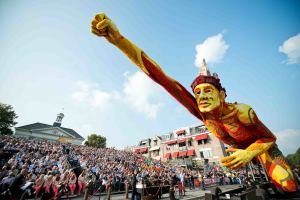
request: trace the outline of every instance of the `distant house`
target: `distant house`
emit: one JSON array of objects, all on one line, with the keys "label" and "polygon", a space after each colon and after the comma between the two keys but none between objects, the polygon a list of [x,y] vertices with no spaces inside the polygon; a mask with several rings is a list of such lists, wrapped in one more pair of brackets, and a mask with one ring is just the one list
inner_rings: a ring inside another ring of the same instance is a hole
[{"label": "distant house", "polygon": [[84,138],[77,133],[77,132],[72,129],[63,127],[61,127],[61,123],[64,116],[64,114],[63,113],[59,113],[55,122],[51,125],[37,122],[37,123],[30,124],[18,127],[15,128],[15,131],[14,136],[18,137],[33,138],[42,139],[46,139],[50,141],[58,141],[63,143],[80,144],[84,141]]},{"label": "distant house", "polygon": [[212,163],[219,163],[219,159],[227,155],[225,150],[226,148],[224,144],[210,133],[203,123],[202,125],[183,127],[163,135],[157,136],[140,141],[136,147],[131,149],[134,152],[140,154],[148,158],[151,158],[162,161],[166,161],[175,163],[179,163],[174,161],[182,161],[181,163],[185,163],[185,165],[191,165],[191,160],[203,163],[206,161]]},{"label": "distant house", "polygon": [[150,157],[149,153],[149,149],[151,141],[151,139],[149,138],[147,139],[145,139],[139,142],[138,146],[136,148],[135,147],[133,151],[136,153],[142,154],[146,157]]},{"label": "distant house", "polygon": [[149,151],[151,159],[152,158],[158,160],[160,160],[163,155],[161,150],[160,152],[160,147],[162,143],[162,138],[160,136],[156,136],[156,135],[152,138],[151,138]]}]

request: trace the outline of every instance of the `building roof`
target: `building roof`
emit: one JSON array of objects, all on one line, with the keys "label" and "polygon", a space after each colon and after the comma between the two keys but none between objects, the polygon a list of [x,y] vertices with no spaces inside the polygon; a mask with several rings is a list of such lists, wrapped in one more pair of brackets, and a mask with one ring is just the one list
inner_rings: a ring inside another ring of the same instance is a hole
[{"label": "building roof", "polygon": [[29,130],[41,129],[48,128],[59,128],[63,130],[76,138],[81,139],[85,139],[81,136],[75,131],[73,129],[67,128],[62,127],[54,126],[47,124],[37,122],[37,123],[30,124],[18,127],[15,128],[17,128]]}]

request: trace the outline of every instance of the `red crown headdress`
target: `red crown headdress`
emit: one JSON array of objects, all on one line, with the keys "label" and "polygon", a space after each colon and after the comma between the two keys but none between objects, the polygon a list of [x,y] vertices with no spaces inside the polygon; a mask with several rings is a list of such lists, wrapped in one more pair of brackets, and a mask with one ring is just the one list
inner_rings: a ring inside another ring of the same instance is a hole
[{"label": "red crown headdress", "polygon": [[225,88],[223,88],[220,82],[220,80],[217,73],[213,73],[213,75],[211,75],[209,70],[206,65],[205,59],[203,59],[203,61],[202,66],[201,66],[199,75],[196,78],[192,83],[191,85],[193,92],[195,88],[195,87],[200,84],[205,83],[209,83],[213,85],[220,91],[222,91],[221,90],[225,92],[225,96],[226,95],[226,91]]}]

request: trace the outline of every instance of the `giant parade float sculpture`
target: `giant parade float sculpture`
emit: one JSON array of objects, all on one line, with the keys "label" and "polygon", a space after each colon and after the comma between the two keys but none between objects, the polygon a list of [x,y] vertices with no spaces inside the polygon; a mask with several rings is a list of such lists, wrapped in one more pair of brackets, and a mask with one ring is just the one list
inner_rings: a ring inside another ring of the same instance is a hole
[{"label": "giant parade float sculpture", "polygon": [[260,121],[255,112],[249,105],[238,103],[230,103],[226,102],[226,91],[221,84],[219,77],[216,73],[211,74],[208,69],[204,60],[199,74],[191,84],[193,95],[178,82],[166,74],[164,72],[159,65],[155,62],[141,49],[122,35],[119,31],[117,27],[105,14],[101,13],[96,15],[91,24],[91,30],[95,35],[105,37],[107,40],[118,48],[151,79],[160,85],[166,90],[192,114],[204,123],[210,132],[220,140],[232,147],[226,151],[232,154],[221,159],[221,164],[230,169],[238,169],[245,166],[255,158],[259,160],[268,177],[269,182],[281,193],[288,193],[297,191],[298,187],[296,179],[291,169],[276,144],[276,136]]}]

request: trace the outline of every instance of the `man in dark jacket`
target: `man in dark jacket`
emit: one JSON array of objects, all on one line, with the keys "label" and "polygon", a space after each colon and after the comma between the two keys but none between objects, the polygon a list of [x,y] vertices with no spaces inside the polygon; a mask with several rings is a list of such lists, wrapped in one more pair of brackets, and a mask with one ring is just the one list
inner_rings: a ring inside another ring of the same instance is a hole
[{"label": "man in dark jacket", "polygon": [[170,200],[176,200],[175,195],[175,188],[179,180],[175,173],[176,172],[172,172],[170,183],[170,189],[169,194]]},{"label": "man in dark jacket", "polygon": [[26,169],[22,169],[19,175],[18,174],[12,183],[9,188],[11,192],[13,197],[16,199],[21,199],[21,197],[24,192],[21,188],[24,184],[25,186],[26,181],[26,177],[27,171]]},{"label": "man in dark jacket", "polygon": [[137,190],[136,186],[137,182],[137,175],[136,177],[137,173],[135,170],[131,178],[132,191],[131,200],[134,200],[136,195],[137,195]]}]

